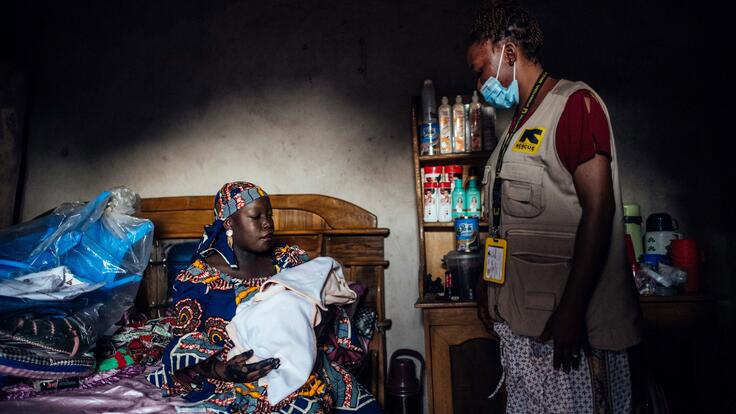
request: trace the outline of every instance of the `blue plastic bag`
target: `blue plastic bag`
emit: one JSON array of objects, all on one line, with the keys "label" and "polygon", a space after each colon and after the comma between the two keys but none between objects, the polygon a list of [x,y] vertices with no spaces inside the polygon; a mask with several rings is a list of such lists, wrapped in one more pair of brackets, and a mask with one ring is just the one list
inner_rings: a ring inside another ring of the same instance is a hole
[{"label": "blue plastic bag", "polygon": [[33,324],[43,323],[51,326],[60,320],[76,322],[76,335],[85,340],[74,348],[74,355],[89,350],[100,336],[106,333],[133,303],[152,250],[153,224],[148,220],[132,217],[139,196],[123,187],[104,192],[88,203],[64,203],[48,215],[0,230],[0,284],[18,280],[25,275],[64,266],[82,283],[102,284],[100,288],[82,294],[69,300],[32,300],[0,295],[0,346],[15,346],[19,343],[31,343],[28,349],[34,349],[33,344],[48,348],[49,341],[57,345],[64,342],[59,333],[52,329],[54,337],[25,338],[30,334],[14,326],[26,322]]}]

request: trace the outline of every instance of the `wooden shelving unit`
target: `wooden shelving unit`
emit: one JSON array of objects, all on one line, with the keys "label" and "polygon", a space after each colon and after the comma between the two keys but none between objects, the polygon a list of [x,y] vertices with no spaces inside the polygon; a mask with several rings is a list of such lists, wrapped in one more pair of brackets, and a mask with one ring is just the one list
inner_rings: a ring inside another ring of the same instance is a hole
[{"label": "wooden shelving unit", "polygon": [[[430,274],[435,278],[439,277],[444,281],[444,269],[441,262],[442,257],[455,248],[454,224],[450,222],[424,223],[423,204],[422,167],[429,166],[460,165],[464,166],[464,179],[467,180],[469,169],[474,168],[480,183],[485,165],[491,153],[483,152],[426,156],[419,156],[419,143],[417,127],[417,117],[420,99],[415,98],[412,103],[412,134],[416,197],[416,207],[420,247],[420,265],[418,275],[418,299],[414,306],[422,310],[424,327],[427,392],[429,399],[429,413],[441,413],[466,412],[469,406],[458,406],[454,400],[454,388],[463,389],[463,378],[452,378],[451,354],[461,348],[458,354],[473,361],[482,361],[497,352],[497,346],[478,318],[476,303],[471,301],[451,302],[437,298],[435,293],[424,293],[424,276]],[[473,393],[473,401],[468,403],[485,412],[491,413],[502,412],[484,396],[478,397]],[[484,350],[478,356],[464,346],[477,346],[478,340],[483,341]],[[480,220],[481,241],[486,237],[488,230],[488,221]],[[481,381],[487,381],[490,394],[497,378],[486,374]],[[470,401],[465,397],[459,396],[459,401]],[[484,372],[490,367],[483,365]]]},{"label": "wooden shelving unit", "polygon": [[[460,165],[464,166],[464,184],[467,180],[469,170],[474,167],[480,184],[484,167],[491,153],[490,151],[424,156],[419,156],[419,140],[417,127],[419,102],[417,97],[412,102],[412,131],[413,155],[415,178],[416,206],[420,246],[419,293],[419,300],[418,304],[424,302],[425,295],[424,288],[424,276],[430,273],[433,278],[440,277],[444,282],[444,269],[441,263],[441,258],[455,247],[454,236],[454,224],[450,222],[424,222],[423,206],[422,167],[429,166]],[[489,223],[485,220],[480,220],[481,240],[487,233]],[[433,299],[428,297],[427,301],[432,303]]]}]

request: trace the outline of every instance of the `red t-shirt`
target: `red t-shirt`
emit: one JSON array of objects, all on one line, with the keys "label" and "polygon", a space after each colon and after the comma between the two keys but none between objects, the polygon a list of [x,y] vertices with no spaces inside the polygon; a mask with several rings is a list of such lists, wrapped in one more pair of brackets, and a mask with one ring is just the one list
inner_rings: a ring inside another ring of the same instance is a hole
[{"label": "red t-shirt", "polygon": [[[568,100],[557,126],[555,139],[556,149],[560,159],[568,171],[573,174],[578,166],[590,160],[597,154],[601,154],[611,158],[611,145],[610,134],[607,117],[600,104],[589,90],[581,90],[572,94]],[[528,120],[534,111],[528,113],[522,125]]]}]

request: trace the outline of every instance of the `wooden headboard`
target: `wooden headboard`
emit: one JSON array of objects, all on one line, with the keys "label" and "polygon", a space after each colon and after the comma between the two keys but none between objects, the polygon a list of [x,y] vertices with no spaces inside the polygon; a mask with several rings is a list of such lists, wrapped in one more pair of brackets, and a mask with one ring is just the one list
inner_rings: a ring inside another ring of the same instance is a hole
[{"label": "wooden headboard", "polygon": [[[385,330],[390,327],[390,321],[385,319],[383,290],[384,284],[384,269],[389,265],[384,256],[384,241],[390,230],[377,227],[377,220],[375,215],[349,202],[329,196],[305,194],[301,195],[269,195],[273,210],[275,229],[274,239],[298,246],[307,252],[310,257],[331,256],[341,263],[347,280],[361,282],[369,288],[364,304],[373,308],[378,316],[378,330],[370,344],[371,358],[371,372],[370,389],[383,405],[386,365]],[[153,315],[170,305],[168,279],[166,275],[165,248],[166,241],[201,238],[203,227],[213,221],[213,196],[184,196],[142,199],[139,217],[150,219],[154,224],[154,246],[149,266],[145,272],[138,303]]]}]

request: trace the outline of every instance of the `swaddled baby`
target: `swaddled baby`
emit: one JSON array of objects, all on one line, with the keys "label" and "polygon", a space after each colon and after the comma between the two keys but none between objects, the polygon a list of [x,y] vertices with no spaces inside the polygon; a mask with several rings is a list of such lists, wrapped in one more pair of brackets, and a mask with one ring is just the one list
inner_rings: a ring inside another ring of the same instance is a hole
[{"label": "swaddled baby", "polygon": [[252,349],[254,354],[247,362],[252,363],[269,358],[279,358],[280,367],[271,371],[258,382],[262,385],[267,384],[269,404],[274,405],[305,384],[315,363],[317,346],[314,328],[320,321],[320,309],[325,310],[327,305],[353,303],[356,299],[356,293],[351,290],[344,278],[340,264],[330,257],[319,257],[300,265],[284,270],[267,280],[253,299],[238,306],[234,316],[226,329],[235,346],[228,354],[228,359]]}]

